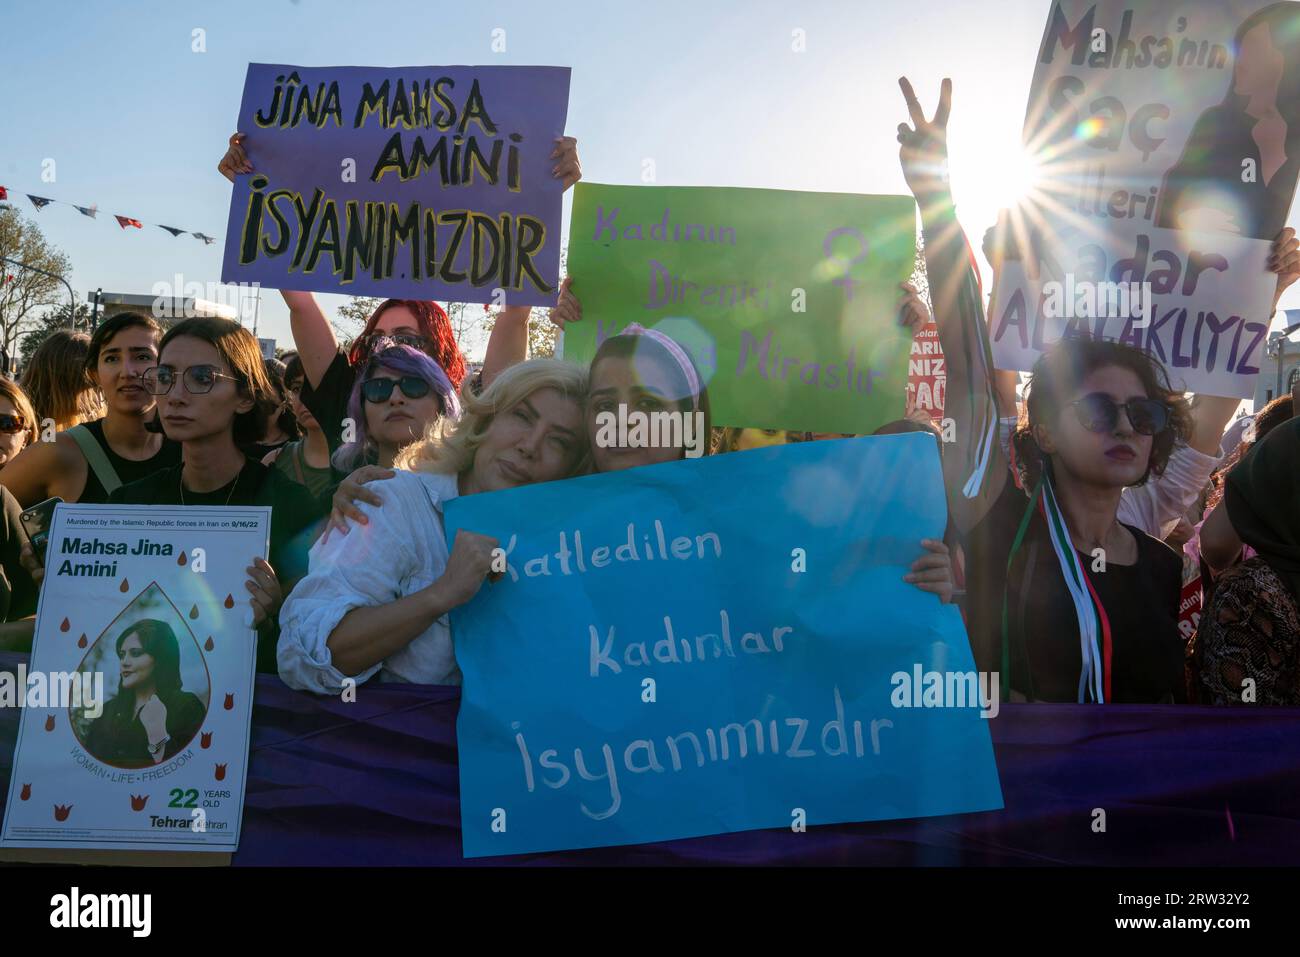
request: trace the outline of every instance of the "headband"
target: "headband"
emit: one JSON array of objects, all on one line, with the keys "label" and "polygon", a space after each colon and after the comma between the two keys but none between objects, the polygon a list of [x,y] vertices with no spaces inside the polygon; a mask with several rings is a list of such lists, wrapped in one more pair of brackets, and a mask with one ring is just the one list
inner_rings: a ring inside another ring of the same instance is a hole
[{"label": "headband", "polygon": [[663,347],[678,365],[687,381],[688,387],[691,391],[692,410],[699,410],[699,399],[702,387],[692,362],[685,351],[672,338],[658,331],[646,328],[638,323],[632,323],[621,334],[632,336],[645,336]]}]

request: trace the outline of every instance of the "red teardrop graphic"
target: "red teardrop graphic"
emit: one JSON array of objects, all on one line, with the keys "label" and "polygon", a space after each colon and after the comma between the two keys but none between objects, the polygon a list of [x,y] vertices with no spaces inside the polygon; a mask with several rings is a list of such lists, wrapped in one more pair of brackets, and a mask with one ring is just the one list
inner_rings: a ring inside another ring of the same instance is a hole
[{"label": "red teardrop graphic", "polygon": [[201,735],[201,748],[206,749],[210,748],[213,732],[203,732]]},{"label": "red teardrop graphic", "polygon": [[23,784],[20,796],[20,800],[26,801],[30,799],[31,793],[31,783]]},{"label": "red teardrop graphic", "polygon": [[66,616],[60,624],[60,631],[65,632],[69,631],[70,627],[70,621]]},{"label": "red teardrop graphic", "polygon": [[205,650],[210,651],[214,650],[214,643],[213,639],[210,635],[206,641],[204,646]]},{"label": "red teardrop graphic", "polygon": [[130,795],[131,809],[134,811],[140,811],[144,809],[147,803],[149,795]]},{"label": "red teardrop graphic", "polygon": [[176,563],[180,566],[185,566],[187,563],[187,556],[183,550],[179,555]]},{"label": "red teardrop graphic", "polygon": [[226,693],[224,701],[224,710],[232,710],[234,706],[234,697],[233,693]]},{"label": "red teardrop graphic", "polygon": [[74,805],[63,805],[65,806],[56,805],[54,808],[54,816],[56,821],[66,821],[73,806]]},{"label": "red teardrop graphic", "polygon": [[192,619],[197,619],[199,616],[199,612],[196,604],[192,606],[188,616]]},{"label": "red teardrop graphic", "polygon": [[232,595],[228,594],[224,601],[224,607],[228,609],[232,608],[234,606],[235,602]]},{"label": "red teardrop graphic", "polygon": [[53,714],[47,716],[45,724],[45,729],[47,732],[55,730],[55,718]]},{"label": "red teardrop graphic", "polygon": [[88,642],[87,636],[83,633],[80,637],[77,644],[79,648],[84,648],[87,646]]},{"label": "red teardrop graphic", "polygon": [[120,586],[119,585],[119,590],[124,593],[128,591],[130,587],[128,579],[124,578]]},{"label": "red teardrop graphic", "polygon": [[215,764],[215,780],[220,781],[225,779],[227,766],[226,764]]}]

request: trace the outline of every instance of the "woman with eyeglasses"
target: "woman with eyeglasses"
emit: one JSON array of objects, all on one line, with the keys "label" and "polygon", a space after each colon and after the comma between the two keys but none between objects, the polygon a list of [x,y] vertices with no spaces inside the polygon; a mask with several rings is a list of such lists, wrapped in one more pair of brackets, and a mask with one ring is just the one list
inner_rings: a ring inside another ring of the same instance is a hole
[{"label": "woman with eyeglasses", "polygon": [[[332,452],[342,444],[343,423],[360,365],[373,354],[395,345],[409,346],[433,358],[458,392],[468,369],[446,312],[434,301],[386,299],[373,312],[347,354],[340,350],[332,328],[312,293],[286,290],[280,291],[289,308],[291,332],[303,362],[305,380],[299,397],[323,429]],[[557,137],[551,157],[556,162],[551,174],[568,189],[582,177],[575,137]],[[218,164],[218,171],[233,183],[235,176],[253,173],[245,133],[231,135],[227,151]],[[497,316],[502,336],[526,347],[529,306],[505,306]]]},{"label": "woman with eyeglasses", "polygon": [[143,386],[157,399],[162,426],[168,438],[182,445],[182,464],[160,470],[151,476],[118,489],[108,501],[123,504],[236,506],[271,505],[270,561],[250,558],[248,587],[252,626],[260,632],[257,659],[259,671],[274,671],[278,608],[291,585],[306,572],[308,553],[324,511],[311,494],[276,470],[248,457],[240,449],[261,434],[276,406],[256,339],[237,323],[223,318],[202,317],[184,320],[171,328],[161,340],[157,365],[143,373]]},{"label": "woman with eyeglasses", "polygon": [[920,206],[930,287],[948,374],[945,415],[955,419],[955,441],[943,458],[951,518],[966,540],[967,628],[979,670],[1001,673],[1001,685],[1019,700],[1145,703],[1184,699],[1183,642],[1177,625],[1182,563],[1168,546],[1117,518],[1122,491],[1163,472],[1175,443],[1189,434],[1187,403],[1172,390],[1162,367],[1146,354],[1124,344],[1086,339],[1062,339],[1038,360],[1028,386],[1026,412],[1013,436],[1011,462],[1002,454],[980,288],[948,187],[946,133],[952,84],[945,79],[934,119],[926,119],[908,81],[900,80],[912,123],[898,126],[903,173]]},{"label": "woman with eyeglasses", "polygon": [[148,428],[158,411],[155,399],[142,385],[141,377],[145,370],[157,364],[160,327],[152,317],[125,311],[103,321],[91,336],[83,368],[76,373],[104,394],[106,412],[104,417],[56,434],[53,442],[36,441],[4,467],[4,483],[23,507],[30,507],[54,496],[70,503],[96,504],[106,502],[111,491],[123,484],[139,480],[180,462],[180,446]]}]

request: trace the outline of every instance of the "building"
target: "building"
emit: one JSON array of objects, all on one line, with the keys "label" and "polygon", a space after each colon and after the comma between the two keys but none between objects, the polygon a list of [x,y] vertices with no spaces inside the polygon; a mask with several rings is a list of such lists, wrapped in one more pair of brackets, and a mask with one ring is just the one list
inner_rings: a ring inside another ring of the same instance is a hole
[{"label": "building", "polygon": [[1253,399],[1256,412],[1277,396],[1289,393],[1300,379],[1300,310],[1285,310],[1285,330],[1271,332],[1267,342]]},{"label": "building", "polygon": [[[239,310],[234,306],[194,297],[174,297],[100,292],[98,296],[98,322],[122,312],[136,312],[153,316],[165,327],[180,319],[198,316],[213,316],[239,321]],[[96,293],[87,293],[87,303],[96,303]]]}]

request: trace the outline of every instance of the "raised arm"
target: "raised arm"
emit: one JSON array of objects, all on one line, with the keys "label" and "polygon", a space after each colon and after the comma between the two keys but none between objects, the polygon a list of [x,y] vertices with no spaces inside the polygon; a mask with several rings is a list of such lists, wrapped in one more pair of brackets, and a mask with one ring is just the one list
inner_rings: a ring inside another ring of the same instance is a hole
[{"label": "raised arm", "polygon": [[290,310],[290,327],[292,336],[303,365],[304,376],[313,389],[319,386],[327,369],[337,353],[338,345],[334,332],[313,294],[309,292],[281,290],[281,294]]},{"label": "raised arm", "polygon": [[966,239],[957,221],[947,177],[946,128],[951,104],[951,80],[943,80],[939,104],[933,118],[927,121],[909,82],[903,77],[900,82],[912,124],[899,124],[900,160],[904,175],[920,207],[931,302],[948,373],[944,416],[954,421],[955,447],[944,454],[944,471],[952,519],[962,532],[974,527],[1000,493],[1008,476],[1007,463],[997,440],[997,408],[991,380],[992,371],[978,279]]},{"label": "raised arm", "polygon": [[506,306],[497,315],[487,343],[481,375],[482,387],[486,389],[500,372],[527,359],[528,345],[528,327],[531,308],[527,306]]}]

